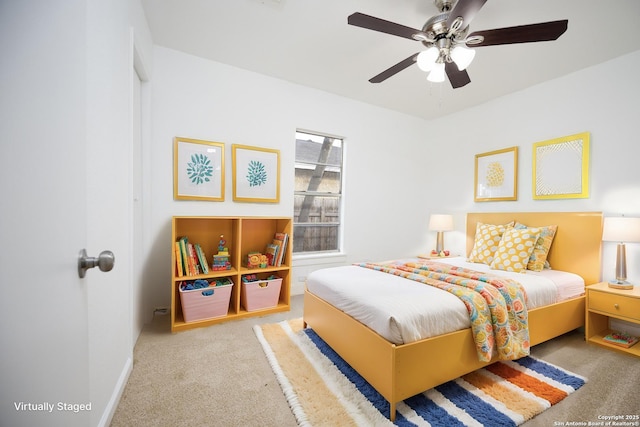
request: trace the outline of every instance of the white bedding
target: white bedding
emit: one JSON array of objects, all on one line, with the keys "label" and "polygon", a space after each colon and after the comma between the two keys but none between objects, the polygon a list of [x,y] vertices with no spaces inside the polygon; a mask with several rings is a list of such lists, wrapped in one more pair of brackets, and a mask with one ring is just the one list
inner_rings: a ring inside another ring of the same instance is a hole
[{"label": "white bedding", "polygon": [[[328,302],[375,331],[389,341],[396,344],[402,344],[470,327],[469,317],[463,302],[453,295],[440,289],[390,274],[356,266],[345,266],[318,270],[309,274],[306,284],[308,291]],[[439,261],[479,271],[487,271],[514,279],[523,285],[528,297],[528,309],[547,305],[584,294],[584,280],[579,276],[572,273],[549,270],[538,272],[529,271],[525,274],[491,270],[486,264],[468,263],[462,256],[438,260]],[[414,259],[405,259],[398,262],[416,261]]]}]

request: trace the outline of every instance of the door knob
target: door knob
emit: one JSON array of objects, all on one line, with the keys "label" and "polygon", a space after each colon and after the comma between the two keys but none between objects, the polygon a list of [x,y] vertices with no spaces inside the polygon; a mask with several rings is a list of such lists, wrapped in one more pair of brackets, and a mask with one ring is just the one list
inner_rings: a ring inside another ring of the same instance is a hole
[{"label": "door knob", "polygon": [[85,249],[82,249],[78,256],[78,273],[80,278],[84,278],[87,270],[91,268],[98,267],[101,271],[106,272],[112,270],[115,261],[115,257],[113,252],[106,250],[101,252],[98,257],[88,257]]}]

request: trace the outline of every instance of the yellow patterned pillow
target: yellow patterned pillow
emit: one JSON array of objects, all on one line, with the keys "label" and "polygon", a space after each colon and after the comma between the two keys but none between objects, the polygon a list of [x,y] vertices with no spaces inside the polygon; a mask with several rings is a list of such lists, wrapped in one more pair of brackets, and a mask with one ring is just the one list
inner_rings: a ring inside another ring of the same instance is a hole
[{"label": "yellow patterned pillow", "polygon": [[[540,235],[528,262],[527,269],[534,271],[541,271],[545,268],[550,268],[550,267],[547,261],[548,253],[554,238],[557,231],[557,225],[549,225],[551,226],[536,227],[540,229]],[[527,226],[516,222],[515,228],[519,229],[526,228]]]},{"label": "yellow patterned pillow", "polygon": [[499,244],[490,267],[494,269],[521,273],[526,271],[530,256],[540,235],[540,228],[529,228],[521,229],[511,228],[505,232]]},{"label": "yellow patterned pillow", "polygon": [[503,225],[486,224],[478,222],[476,226],[474,245],[469,255],[468,260],[470,262],[476,262],[490,265],[493,260],[494,254],[496,251],[504,233],[507,229],[513,226],[513,222]]}]

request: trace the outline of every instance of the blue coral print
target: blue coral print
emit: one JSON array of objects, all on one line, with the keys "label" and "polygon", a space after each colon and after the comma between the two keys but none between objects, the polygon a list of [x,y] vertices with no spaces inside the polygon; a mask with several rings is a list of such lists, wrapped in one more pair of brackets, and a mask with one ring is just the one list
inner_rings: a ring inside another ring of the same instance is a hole
[{"label": "blue coral print", "polygon": [[250,187],[261,186],[267,182],[267,173],[264,164],[258,161],[253,160],[249,162],[247,175],[246,177],[249,183]]},{"label": "blue coral print", "polygon": [[210,160],[206,155],[202,154],[193,154],[191,157],[191,161],[187,165],[187,173],[189,178],[193,184],[199,185],[210,181],[213,173],[213,168]]}]

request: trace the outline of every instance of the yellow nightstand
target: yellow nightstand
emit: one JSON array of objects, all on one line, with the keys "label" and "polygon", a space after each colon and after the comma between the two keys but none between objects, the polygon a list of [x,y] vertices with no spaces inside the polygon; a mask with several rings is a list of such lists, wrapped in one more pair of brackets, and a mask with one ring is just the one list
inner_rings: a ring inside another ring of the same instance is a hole
[{"label": "yellow nightstand", "polygon": [[640,342],[628,348],[626,348],[608,343],[603,340],[604,336],[611,332],[609,328],[609,319],[614,318],[633,323],[640,324],[640,286],[636,286],[632,289],[628,290],[622,290],[609,287],[607,282],[602,282],[586,287],[586,318],[585,333],[587,341],[602,346],[640,357]]}]

